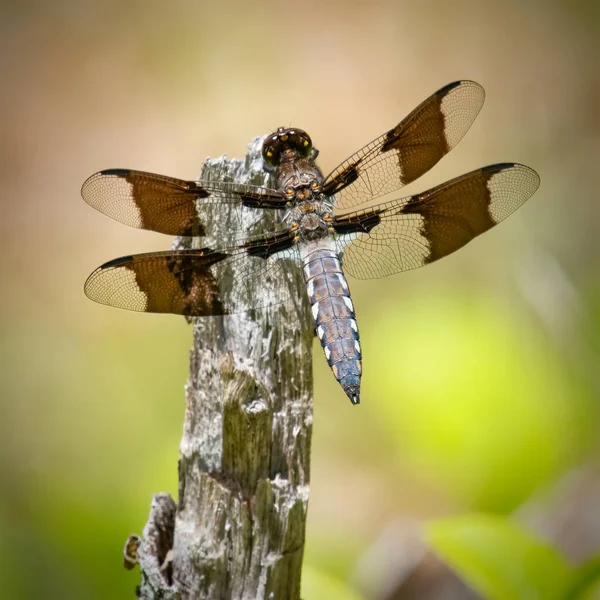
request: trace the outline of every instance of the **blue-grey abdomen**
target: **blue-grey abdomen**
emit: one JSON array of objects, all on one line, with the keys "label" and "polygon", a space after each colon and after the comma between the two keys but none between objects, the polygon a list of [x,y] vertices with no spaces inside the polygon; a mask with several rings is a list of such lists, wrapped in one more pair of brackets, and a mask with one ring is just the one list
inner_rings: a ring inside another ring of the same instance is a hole
[{"label": "blue-grey abdomen", "polygon": [[317,248],[303,257],[303,270],[317,333],[330,368],[353,404],[358,404],[360,396],[361,360],[361,352],[358,329],[348,284],[342,271],[339,257],[334,250],[326,248]]}]

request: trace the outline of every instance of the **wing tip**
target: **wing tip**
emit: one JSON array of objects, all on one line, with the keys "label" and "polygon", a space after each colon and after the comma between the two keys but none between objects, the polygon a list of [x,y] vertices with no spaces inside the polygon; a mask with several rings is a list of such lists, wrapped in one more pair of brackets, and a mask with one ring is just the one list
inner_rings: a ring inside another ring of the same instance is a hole
[{"label": "wing tip", "polygon": [[442,97],[446,95],[452,91],[454,89],[462,85],[463,81],[462,80],[459,80],[452,82],[444,86],[438,90],[437,94]]},{"label": "wing tip", "polygon": [[530,181],[534,188],[532,193],[538,189],[541,183],[541,176],[532,168],[523,164],[515,162],[504,162],[502,163],[498,163],[486,166],[481,169],[482,173],[491,175],[505,171],[511,170],[520,171],[528,174]]},{"label": "wing tip", "polygon": [[113,259],[99,266],[89,275],[84,284],[84,292],[88,298],[98,302],[92,291],[94,281],[95,281],[100,274],[110,269],[124,266],[131,263],[133,260],[133,255],[127,255]]},{"label": "wing tip", "polygon": [[[126,283],[122,271],[131,272],[133,278],[137,276],[132,268],[138,255],[125,255],[111,260],[97,267],[87,278],[83,287],[84,294],[91,300],[99,304],[139,312],[147,312],[147,298],[138,285],[134,291],[144,295],[144,302],[137,298],[135,302],[126,294],[132,290],[122,286]],[[125,295],[121,294],[124,290]]]},{"label": "wing tip", "polygon": [[477,82],[473,80],[463,79],[465,80],[460,79],[450,83],[444,86],[437,91],[437,96],[443,97],[447,95],[457,88],[461,87],[474,87],[478,89],[485,99],[485,90],[482,85]]},{"label": "wing tip", "polygon": [[132,255],[127,255],[113,259],[99,266],[89,275],[84,284],[84,292],[91,300],[97,301],[91,294],[91,288],[92,284],[100,274],[108,270],[128,265],[133,262],[134,256]]},{"label": "wing tip", "polygon": [[131,169],[116,168],[112,168],[99,171],[93,174],[86,179],[82,185],[80,192],[81,192],[81,195],[85,201],[91,204],[90,199],[86,197],[86,189],[95,181],[101,177],[106,176],[113,176],[125,178],[129,176],[131,172]]}]

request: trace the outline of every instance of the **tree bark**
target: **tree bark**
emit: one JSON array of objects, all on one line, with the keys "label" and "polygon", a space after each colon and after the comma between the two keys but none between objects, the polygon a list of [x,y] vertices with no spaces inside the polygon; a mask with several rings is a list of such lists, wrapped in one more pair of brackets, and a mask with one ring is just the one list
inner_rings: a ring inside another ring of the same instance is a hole
[{"label": "tree bark", "polygon": [[[269,304],[266,278],[251,283],[247,298],[235,299],[247,311],[227,317],[196,319],[193,324],[193,346],[186,392],[187,402],[179,462],[179,504],[163,493],[155,496],[139,550],[142,581],[138,591],[142,598],[299,600],[310,472],[309,467],[312,426],[312,349],[313,327],[300,268],[289,262],[289,278],[268,285],[289,285],[298,301],[254,312],[253,307]],[[245,160],[209,159],[204,163],[201,179],[268,185],[270,176],[264,171],[261,156],[262,138],[256,138],[249,146]],[[214,236],[200,240],[199,246],[219,247],[240,218],[221,207],[218,212],[202,214]],[[244,223],[250,231],[260,217],[262,227],[270,223],[258,209],[245,209]],[[177,241],[177,247],[190,247],[190,238]]]}]

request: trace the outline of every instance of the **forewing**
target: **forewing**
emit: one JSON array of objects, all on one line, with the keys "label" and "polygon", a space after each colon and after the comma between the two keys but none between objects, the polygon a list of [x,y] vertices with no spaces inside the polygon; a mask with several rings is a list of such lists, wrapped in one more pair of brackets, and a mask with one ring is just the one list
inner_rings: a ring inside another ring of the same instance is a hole
[{"label": "forewing", "polygon": [[488,166],[463,175],[422,193],[380,205],[374,208],[334,217],[333,227],[339,235],[337,242],[343,257],[344,271],[359,279],[379,278],[420,267],[450,254],[504,219],[525,202],[538,188],[540,181],[538,174],[528,167],[514,163],[502,163]]},{"label": "forewing", "polygon": [[227,205],[234,227],[242,231],[248,224],[247,214],[257,207],[271,213],[285,209],[285,200],[277,190],[256,186],[229,182],[187,181],[156,174],[126,169],[109,169],[97,173],[88,178],[81,188],[82,196],[87,203],[104,214],[120,222],[130,226],[176,236],[207,236],[207,224],[214,219],[215,211],[223,210],[223,205]]},{"label": "forewing", "polygon": [[336,194],[335,208],[342,211],[363,205],[392,192],[415,180],[430,169],[462,139],[482,107],[485,97],[484,88],[472,81],[463,80],[452,83],[440,89],[421,104],[396,126],[352,155],[327,176],[322,191],[327,195]]},{"label": "forewing", "polygon": [[238,247],[215,250],[208,248],[159,252],[127,256],[113,260],[101,266],[91,274],[85,284],[85,293],[91,300],[114,307],[143,312],[170,313],[191,316],[208,316],[234,314],[254,308],[263,308],[293,299],[295,294],[301,295],[303,290],[294,285],[296,268],[290,261],[298,261],[298,253],[293,244],[294,238],[292,232],[282,232],[273,235],[257,237]]}]

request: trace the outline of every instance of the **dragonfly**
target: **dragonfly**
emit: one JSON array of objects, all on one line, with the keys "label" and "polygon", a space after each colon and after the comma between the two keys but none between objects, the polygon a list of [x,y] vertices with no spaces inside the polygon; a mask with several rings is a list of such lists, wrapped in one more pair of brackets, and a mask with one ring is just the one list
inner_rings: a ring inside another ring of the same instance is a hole
[{"label": "dragonfly", "polygon": [[[263,168],[273,175],[273,187],[222,181],[190,181],[129,169],[107,169],[90,176],[82,186],[82,198],[95,209],[126,225],[174,236],[208,236],[213,222],[225,206],[233,217],[232,238],[204,247],[123,256],[99,266],[88,278],[83,289],[90,299],[110,306],[137,311],[207,317],[230,315],[239,311],[239,299],[251,282],[284,277],[292,261],[301,266],[316,333],[332,373],[354,406],[360,403],[362,355],[359,330],[347,275],[359,279],[377,279],[423,266],[447,256],[503,220],[535,193],[541,181],[536,171],[514,161],[494,164],[471,171],[423,192],[398,198],[393,194],[428,171],[463,139],[486,99],[483,87],[474,81],[459,80],[437,90],[396,125],[348,157],[326,177],[318,167],[311,137],[302,129],[281,127],[263,139],[262,150]],[[244,229],[244,213],[272,217],[270,230],[252,234]],[[289,288],[276,287],[277,292],[269,295],[268,305],[288,301]]]}]

